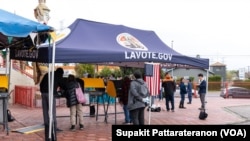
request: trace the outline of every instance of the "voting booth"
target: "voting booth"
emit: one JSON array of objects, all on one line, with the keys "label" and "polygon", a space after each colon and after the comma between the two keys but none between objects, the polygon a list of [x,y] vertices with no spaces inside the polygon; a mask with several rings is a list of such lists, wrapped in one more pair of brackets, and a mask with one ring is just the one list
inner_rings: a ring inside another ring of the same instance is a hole
[{"label": "voting booth", "polygon": [[[103,97],[105,93],[106,87],[105,89],[105,85],[103,79],[97,78],[82,78],[82,79],[84,82],[84,91],[85,95],[89,95],[89,102],[84,105],[90,106],[91,105],[96,105],[96,120],[98,120],[99,112],[98,114],[99,104],[102,102],[100,101],[104,101],[104,99]],[[102,104],[104,109],[104,112],[107,110],[105,108],[105,103],[103,102]],[[104,113],[105,116],[107,115]],[[106,117],[105,118],[106,120]]]},{"label": "voting booth", "polygon": [[[108,80],[107,85],[106,91],[109,97],[108,98],[108,102],[107,107],[105,113],[106,116],[108,114],[108,110],[110,103],[109,99],[111,98],[115,98],[115,100],[121,96],[122,94],[122,86],[123,80]],[[116,113],[117,115],[116,100],[114,104],[115,108],[115,125],[116,123]],[[105,120],[107,123],[107,116],[104,117],[106,117]]]}]

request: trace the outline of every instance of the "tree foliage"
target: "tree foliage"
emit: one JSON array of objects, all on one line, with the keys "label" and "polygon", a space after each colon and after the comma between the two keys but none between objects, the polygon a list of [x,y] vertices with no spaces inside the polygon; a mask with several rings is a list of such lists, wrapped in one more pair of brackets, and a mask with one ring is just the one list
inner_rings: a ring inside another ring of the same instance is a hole
[{"label": "tree foliage", "polygon": [[100,76],[107,77],[111,75],[112,73],[111,69],[106,66],[105,66],[100,73]]},{"label": "tree foliage", "polygon": [[84,77],[84,74],[92,74],[90,75],[94,76],[95,68],[95,66],[91,64],[76,64],[75,68],[76,76],[81,78]]},{"label": "tree foliage", "polygon": [[215,76],[210,76],[208,77],[208,81],[215,81],[220,82],[222,78],[220,75],[213,75]]}]

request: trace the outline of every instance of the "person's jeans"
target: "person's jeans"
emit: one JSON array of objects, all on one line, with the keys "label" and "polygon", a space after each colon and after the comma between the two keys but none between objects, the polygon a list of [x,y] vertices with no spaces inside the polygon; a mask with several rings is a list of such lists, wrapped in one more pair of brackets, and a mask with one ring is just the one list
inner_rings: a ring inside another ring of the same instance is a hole
[{"label": "person's jeans", "polygon": [[[42,105],[43,115],[45,130],[44,129],[45,137],[45,141],[55,141],[57,140],[56,127],[57,129],[56,114],[56,101],[54,97],[53,97],[52,114],[53,120],[52,125],[52,129],[50,134],[49,131],[49,125],[50,121],[49,112],[49,94],[47,93],[42,93]],[[51,135],[51,137],[49,140],[49,135]]]},{"label": "person's jeans", "polygon": [[145,107],[143,107],[141,108],[135,109],[130,111],[130,114],[132,118],[133,125],[144,125],[144,111]]},{"label": "person's jeans", "polygon": [[192,101],[192,93],[188,93],[188,97],[190,104]]},{"label": "person's jeans", "polygon": [[174,108],[174,95],[173,94],[170,94],[166,95],[166,109],[169,110],[170,110],[169,103],[170,101],[171,105],[171,110],[174,110],[175,106]]},{"label": "person's jeans", "polygon": [[203,94],[198,94],[200,95],[201,107],[202,108],[206,109],[205,108],[205,97],[206,93],[201,93]]},{"label": "person's jeans", "polygon": [[180,94],[181,98],[180,103],[182,103],[183,104],[185,100],[185,94]]},{"label": "person's jeans", "polygon": [[131,121],[131,120],[128,108],[127,109],[127,105],[123,105],[124,114],[125,118],[125,122],[128,123],[132,122]]}]

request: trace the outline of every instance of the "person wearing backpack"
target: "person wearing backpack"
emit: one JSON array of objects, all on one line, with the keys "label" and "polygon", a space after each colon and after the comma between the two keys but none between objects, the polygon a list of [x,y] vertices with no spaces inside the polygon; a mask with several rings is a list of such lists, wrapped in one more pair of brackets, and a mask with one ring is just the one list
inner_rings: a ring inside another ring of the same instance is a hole
[{"label": "person wearing backpack", "polygon": [[[144,101],[142,99],[146,97],[141,94],[140,95],[142,85],[146,85],[145,81],[142,79],[142,75],[140,71],[138,70],[137,69],[134,73],[135,80],[131,81],[130,86],[128,98],[128,108],[130,112],[130,115],[132,119],[133,125],[144,125],[144,111],[146,106]],[[149,89],[146,86],[147,90]]]}]

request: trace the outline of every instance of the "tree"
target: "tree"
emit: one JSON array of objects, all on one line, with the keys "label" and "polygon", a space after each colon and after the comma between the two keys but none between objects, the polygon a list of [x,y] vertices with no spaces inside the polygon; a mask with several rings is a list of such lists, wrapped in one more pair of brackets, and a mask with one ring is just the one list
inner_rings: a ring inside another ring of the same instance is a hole
[{"label": "tree", "polygon": [[238,77],[238,75],[237,75],[239,71],[237,70],[232,70],[225,72],[227,73],[226,76],[227,80],[232,80]]},{"label": "tree", "polygon": [[101,76],[106,77],[110,76],[112,73],[112,71],[106,66],[105,66],[100,73]]},{"label": "tree", "polygon": [[91,64],[76,64],[75,68],[76,76],[77,77],[81,78],[84,77],[84,74],[92,74],[90,75],[94,76],[95,68],[95,66]]},{"label": "tree", "polygon": [[122,72],[118,69],[116,69],[112,72],[114,73],[116,77],[122,77],[123,76]]},{"label": "tree", "polygon": [[121,72],[124,76],[133,74],[133,72],[137,69],[139,68],[125,67],[120,67],[120,70]]}]

